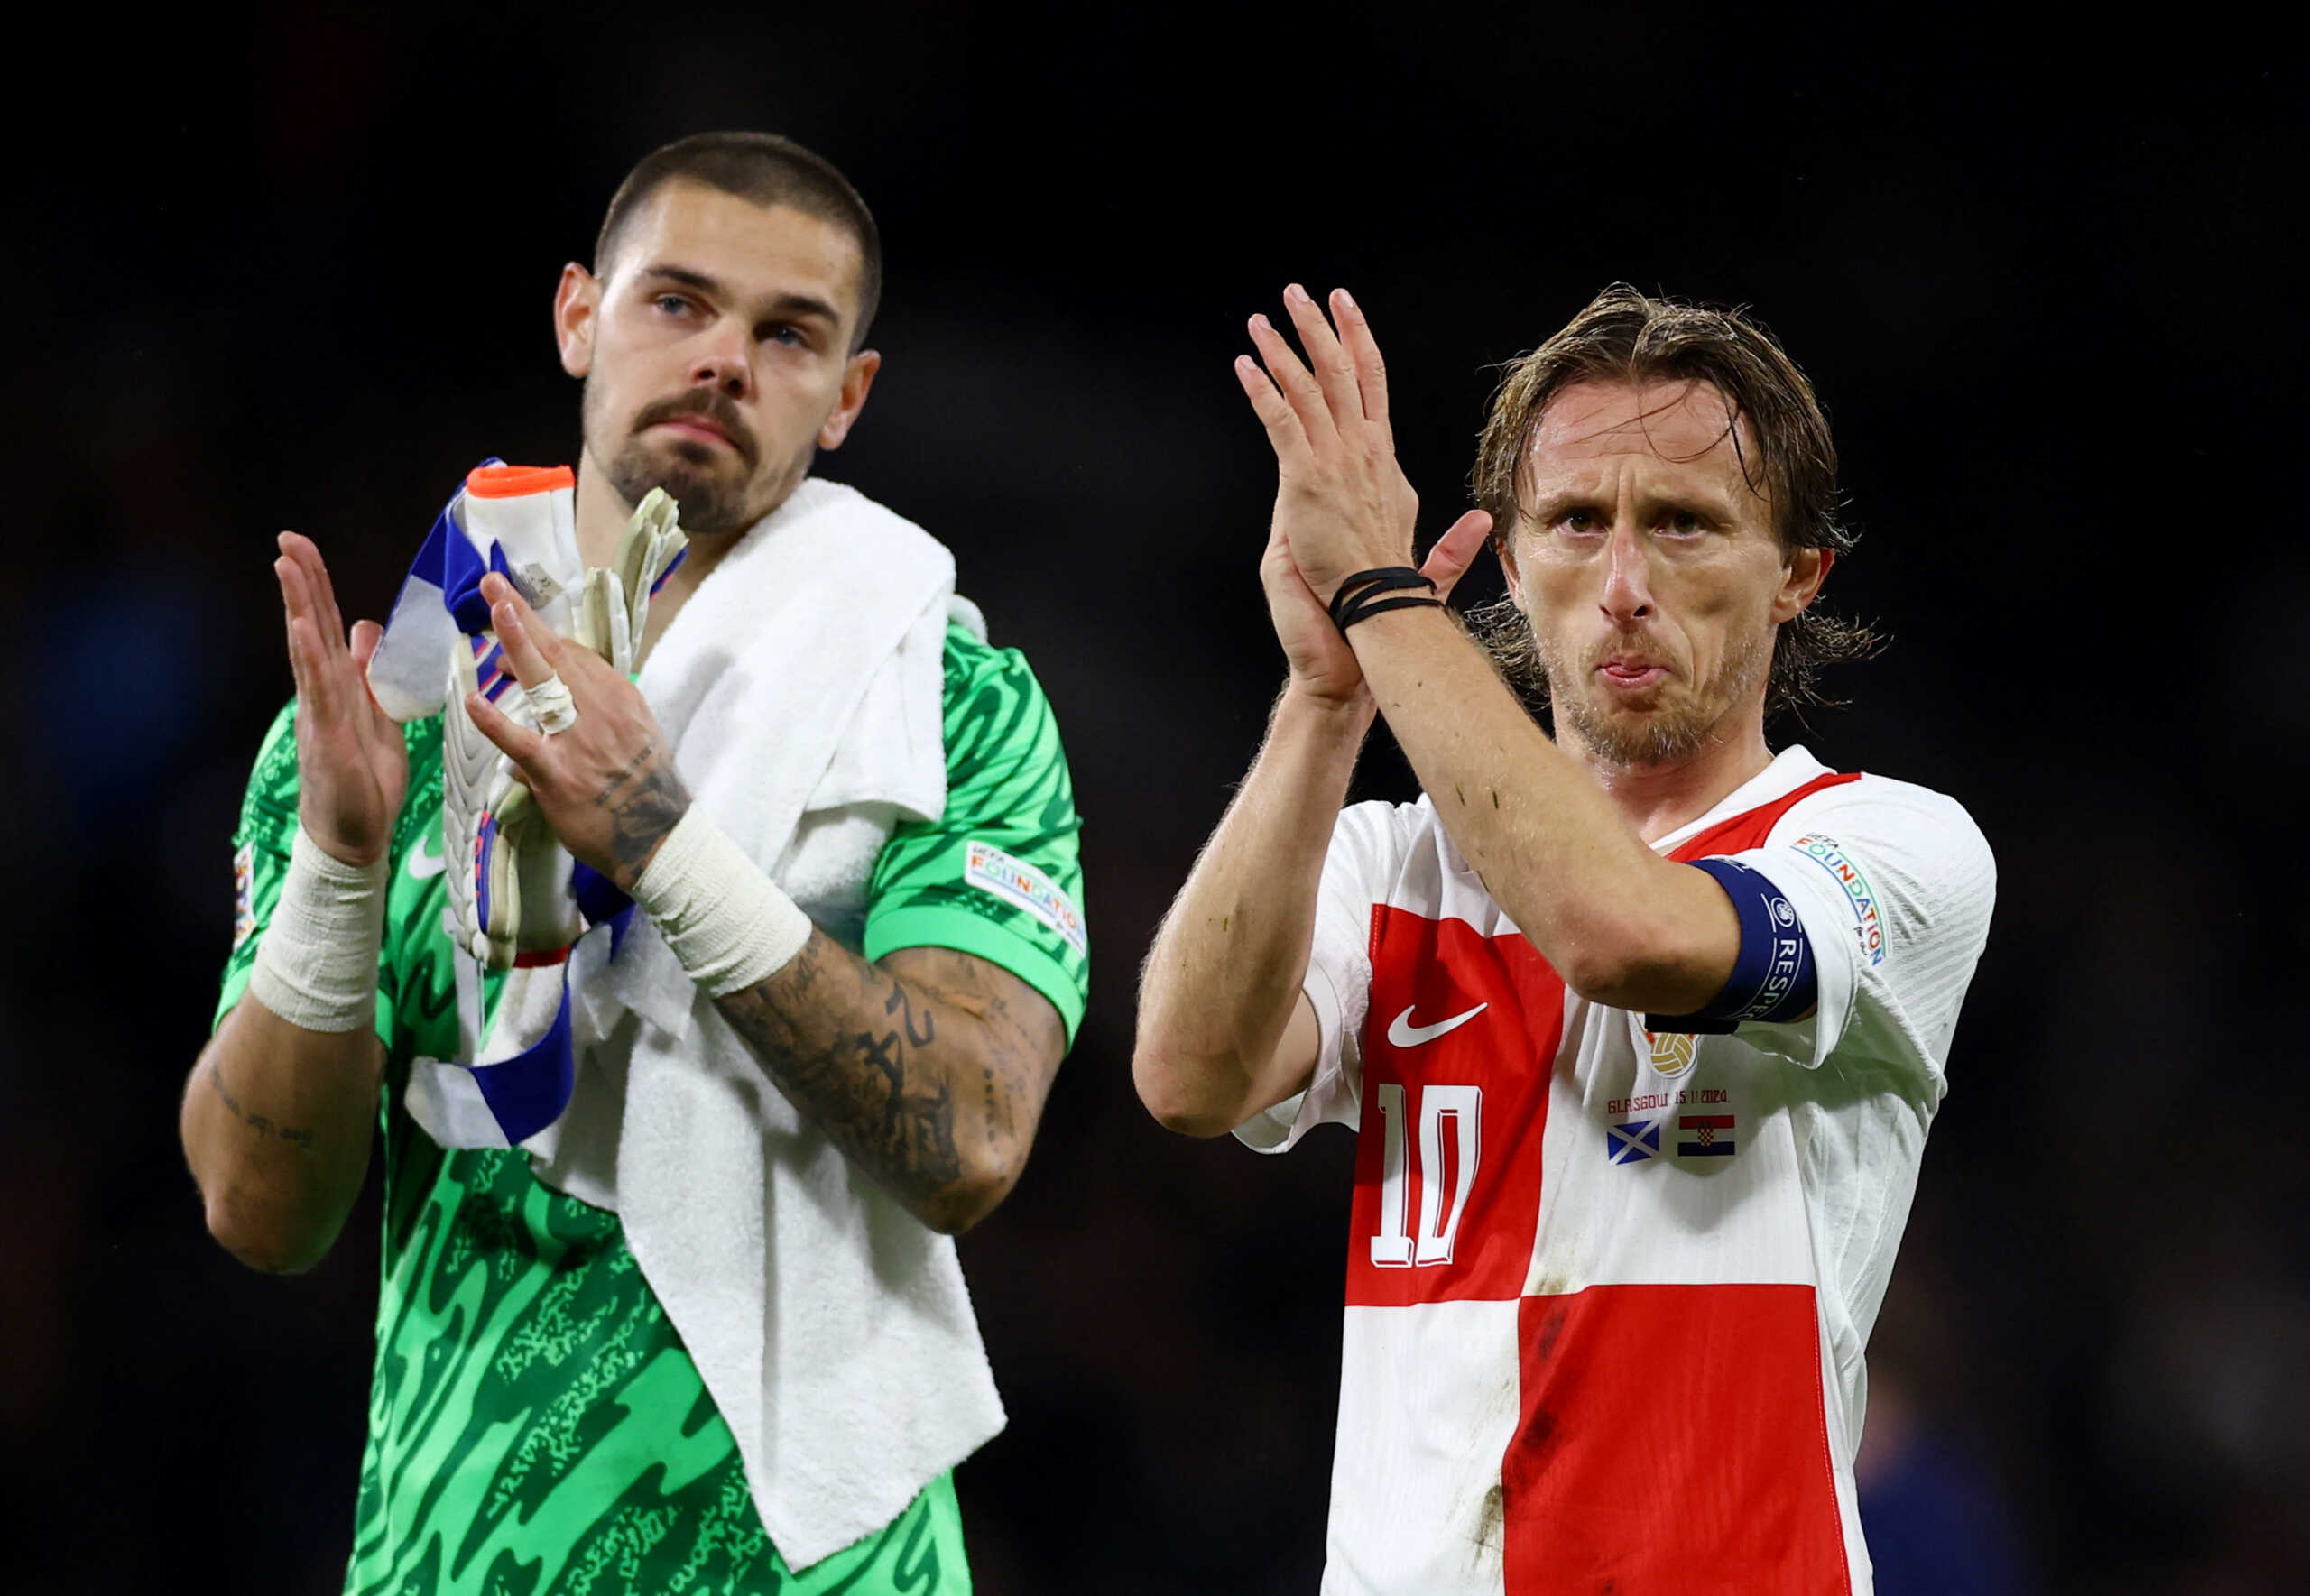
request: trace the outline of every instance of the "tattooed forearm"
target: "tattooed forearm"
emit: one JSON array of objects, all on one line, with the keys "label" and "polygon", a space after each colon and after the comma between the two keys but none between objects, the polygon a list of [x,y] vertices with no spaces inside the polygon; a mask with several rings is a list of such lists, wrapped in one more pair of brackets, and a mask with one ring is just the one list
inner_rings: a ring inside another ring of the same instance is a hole
[{"label": "tattooed forearm", "polygon": [[690,807],[690,794],[671,764],[661,760],[655,740],[649,743],[595,796],[595,805],[609,811],[613,827],[610,844],[620,887],[630,890],[658,843],[670,831]]},{"label": "tattooed forearm", "polygon": [[891,962],[914,961],[905,972],[873,965],[818,932],[784,970],[717,1003],[787,1097],[850,1157],[933,1228],[959,1232],[992,1209],[1015,1179],[1065,1041],[1057,1014],[1038,996],[1048,1027],[1021,1026],[1012,1017],[1030,1006],[981,989],[1017,979],[968,955],[934,949],[901,950]]},{"label": "tattooed forearm", "polygon": [[230,1113],[261,1137],[274,1139],[309,1149],[314,1145],[314,1132],[310,1129],[300,1129],[277,1124],[268,1117],[250,1111],[233,1096],[223,1082],[221,1069],[211,1060],[208,1069],[210,1084],[218,1098]]}]

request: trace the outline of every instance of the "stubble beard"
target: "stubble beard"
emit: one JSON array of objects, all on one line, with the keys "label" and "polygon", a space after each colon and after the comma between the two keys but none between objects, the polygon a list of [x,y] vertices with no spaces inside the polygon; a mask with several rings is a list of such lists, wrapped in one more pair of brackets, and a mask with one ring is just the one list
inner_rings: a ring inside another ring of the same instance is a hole
[{"label": "stubble beard", "polygon": [[[751,469],[752,454],[740,457],[749,469],[735,481],[715,471],[714,446],[688,440],[671,445],[671,457],[642,436],[640,427],[630,424],[614,451],[596,451],[610,483],[628,506],[637,505],[652,489],[662,488],[677,503],[681,528],[689,535],[710,537],[745,530],[781,503],[806,474],[816,449],[809,446],[765,483]],[[604,420],[596,413],[596,388],[587,380],[582,413],[589,448]],[[719,417],[725,426],[735,429],[735,417]]]},{"label": "stubble beard", "polygon": [[1539,669],[1547,681],[1560,734],[1567,731],[1606,766],[1624,770],[1676,765],[1692,761],[1714,742],[1727,711],[1757,691],[1769,667],[1771,633],[1749,632],[1734,643],[1705,684],[1673,706],[1651,711],[1612,710],[1601,704],[1591,669],[1565,669],[1552,647],[1535,633],[1531,641]]}]

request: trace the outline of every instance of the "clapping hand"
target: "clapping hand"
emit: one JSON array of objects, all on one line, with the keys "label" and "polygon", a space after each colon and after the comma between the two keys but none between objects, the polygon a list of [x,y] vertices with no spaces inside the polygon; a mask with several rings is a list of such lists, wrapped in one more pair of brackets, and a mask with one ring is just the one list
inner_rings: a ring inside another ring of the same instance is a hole
[{"label": "clapping hand", "polygon": [[[1294,684],[1323,699],[1344,704],[1360,698],[1363,680],[1353,653],[1326,610],[1342,580],[1363,570],[1411,565],[1418,498],[1395,457],[1383,361],[1361,309],[1344,290],[1335,291],[1330,305],[1338,328],[1296,283],[1286,291],[1285,304],[1309,356],[1305,365],[1264,316],[1252,317],[1249,328],[1261,360],[1238,356],[1235,372],[1276,452],[1280,484],[1261,574],[1273,623],[1289,661]],[[1491,526],[1489,515],[1472,510],[1446,531],[1419,568],[1444,597],[1471,564]]]}]

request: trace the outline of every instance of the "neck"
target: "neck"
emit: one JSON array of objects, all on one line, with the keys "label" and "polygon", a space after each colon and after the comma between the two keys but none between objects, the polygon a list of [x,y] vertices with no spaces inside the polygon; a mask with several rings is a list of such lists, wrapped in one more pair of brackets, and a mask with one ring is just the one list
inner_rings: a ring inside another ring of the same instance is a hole
[{"label": "neck", "polygon": [[1760,701],[1729,715],[1714,728],[1701,750],[1685,760],[1657,764],[1627,765],[1609,761],[1566,726],[1559,726],[1558,745],[1587,771],[1648,844],[1698,818],[1769,765],[1773,757],[1763,735]]}]

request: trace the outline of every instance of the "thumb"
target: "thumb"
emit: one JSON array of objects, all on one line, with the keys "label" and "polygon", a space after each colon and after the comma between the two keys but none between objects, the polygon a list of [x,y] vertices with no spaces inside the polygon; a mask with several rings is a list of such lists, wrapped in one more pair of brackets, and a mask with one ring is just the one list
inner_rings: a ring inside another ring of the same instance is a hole
[{"label": "thumb", "polygon": [[356,622],[351,630],[349,641],[351,655],[356,664],[365,676],[369,664],[383,639],[383,628],[377,623],[365,619]]},{"label": "thumb", "polygon": [[372,706],[382,715],[382,707],[378,706],[367,680],[369,667],[383,637],[383,628],[375,622],[364,619],[355,623],[349,633],[349,650],[354,666]]},{"label": "thumb", "polygon": [[1436,583],[1438,598],[1447,597],[1459,578],[1465,573],[1483,546],[1492,523],[1490,514],[1481,510],[1472,510],[1457,520],[1433,546],[1420,568],[1421,574]]}]

